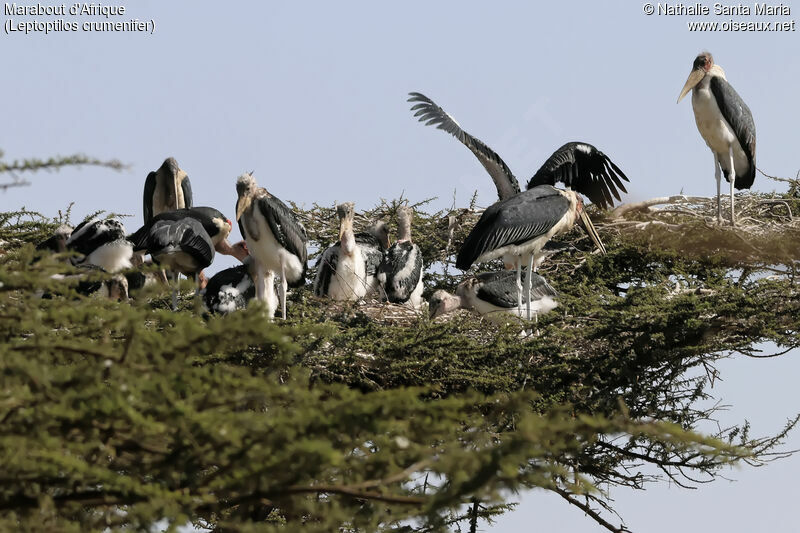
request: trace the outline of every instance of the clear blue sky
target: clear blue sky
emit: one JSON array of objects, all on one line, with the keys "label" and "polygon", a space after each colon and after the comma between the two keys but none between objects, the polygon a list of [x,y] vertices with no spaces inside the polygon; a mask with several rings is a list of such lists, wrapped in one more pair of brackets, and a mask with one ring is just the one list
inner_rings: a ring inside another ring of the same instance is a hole
[{"label": "clear blue sky", "polygon": [[[145,176],[168,156],[175,156],[192,180],[197,205],[212,205],[234,217],[236,175],[249,170],[278,197],[307,205],[351,200],[363,208],[403,193],[413,201],[438,196],[437,207],[451,204],[454,190],[461,205],[477,190],[483,206],[496,200],[493,184],[472,155],[451,136],[416,123],[408,109],[406,92],[422,91],[448,110],[464,128],[494,148],[522,181],[529,177],[555,148],[570,140],[590,141],[611,156],[631,178],[630,197],[637,199],[679,193],[711,196],[715,191],[712,158],[696,129],[689,100],[675,103],[697,53],[708,48],[753,112],[758,130],[758,166],[772,175],[794,176],[800,166],[797,150],[800,73],[798,33],[688,32],[687,20],[787,21],[800,16],[800,3],[787,18],[644,16],[642,2],[393,2],[207,2],[135,0],[127,3],[125,19],[155,20],[155,34],[88,33],[0,35],[6,75],[0,144],[8,159],[80,152],[103,158],[118,158],[131,166],[121,173],[96,168],[30,175],[32,186],[0,193],[0,209],[25,207],[53,215],[73,201],[75,220],[99,209],[135,215],[126,221],[129,231],[141,224],[141,193]],[[611,493],[629,526],[638,531],[794,531],[794,478],[800,473],[800,462],[795,459],[757,470],[731,473],[740,483],[719,482],[692,492],[665,487],[634,494],[624,490]],[[731,422],[750,418],[758,435],[775,431],[800,405],[788,377],[800,374],[797,353],[775,361],[732,361],[719,395],[732,406]],[[599,531],[580,511],[535,492],[524,497],[524,505],[490,531]],[[758,175],[753,189],[767,191],[783,187]]]}]

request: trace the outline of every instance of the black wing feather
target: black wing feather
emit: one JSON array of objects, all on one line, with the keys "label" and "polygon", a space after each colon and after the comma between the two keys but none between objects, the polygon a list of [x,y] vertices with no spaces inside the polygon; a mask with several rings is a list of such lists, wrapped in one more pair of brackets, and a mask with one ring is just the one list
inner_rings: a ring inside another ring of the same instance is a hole
[{"label": "black wing feather", "polygon": [[369,276],[375,276],[383,259],[384,252],[381,246],[379,239],[372,234],[367,232],[360,232],[355,234],[355,242],[360,247],[366,263],[366,274]]},{"label": "black wing feather", "polygon": [[217,273],[209,280],[205,289],[204,300],[206,307],[210,312],[215,313],[220,311],[220,306],[224,297],[229,297],[229,295],[221,295],[221,288],[228,285],[236,287],[245,279],[250,279],[250,282],[243,294],[237,295],[234,305],[235,309],[244,309],[249,301],[255,297],[255,286],[250,276],[248,268],[245,264],[230,268],[225,269]]},{"label": "black wing feather", "polygon": [[125,231],[124,227],[120,221],[113,219],[100,220],[96,219],[90,219],[79,224],[74,230],[66,243],[67,248],[84,255],[88,255],[103,245],[117,240],[125,238]]},{"label": "black wing feather", "polygon": [[303,264],[307,263],[307,253],[306,244],[308,239],[304,227],[300,224],[295,215],[281,200],[274,196],[264,195],[257,199],[259,209],[267,222],[278,243],[291,253],[299,258]]},{"label": "black wing feather", "polygon": [[451,134],[472,151],[493,179],[497,188],[499,198],[502,200],[520,192],[518,181],[500,156],[484,143],[461,129],[457,122],[442,108],[436,104],[429,98],[419,92],[410,92],[408,102],[419,102],[410,108],[420,120],[427,125],[434,125],[439,129]]},{"label": "black wing feather", "polygon": [[553,185],[561,183],[584,195],[601,208],[606,209],[613,206],[614,197],[618,202],[621,198],[618,190],[628,193],[622,181],[629,181],[627,177],[611,159],[591,144],[580,142],[570,142],[565,144],[552,154],[530,180],[527,185],[528,189],[541,185]]},{"label": "black wing feather", "polygon": [[144,223],[146,224],[152,220],[153,216],[153,199],[155,194],[156,184],[156,179],[157,177],[156,172],[150,172],[147,177],[145,182],[143,196],[143,215]]},{"label": "black wing feather", "polygon": [[388,300],[393,303],[403,303],[408,301],[419,282],[423,266],[421,249],[416,245],[409,241],[396,242],[389,248],[379,269],[386,275],[384,288]]},{"label": "black wing feather", "polygon": [[567,213],[570,204],[568,199],[552,186],[542,185],[525,191],[506,200],[498,202],[487,208],[459,250],[456,263],[458,269],[467,270],[477,258],[486,253],[508,245],[519,245],[546,233]]},{"label": "black wing feather", "polygon": [[754,182],[756,166],[755,160],[756,152],[756,131],[753,117],[749,108],[732,86],[723,78],[719,76],[712,76],[710,83],[710,87],[723,116],[734,131],[741,147],[747,156],[749,164],[748,172],[744,176],[736,175],[734,184],[737,189],[749,189]]},{"label": "black wing feather", "polygon": [[[496,306],[509,309],[516,307],[518,302],[517,297],[516,275],[514,271],[484,273],[476,275],[480,283],[476,292],[477,297]],[[558,296],[558,292],[540,275],[532,272],[531,285],[531,300],[535,301],[547,296],[553,298]],[[524,272],[522,276],[523,287],[528,273]]]},{"label": "black wing feather", "polygon": [[188,176],[184,176],[181,182],[181,187],[184,199],[184,208],[193,208],[193,200],[191,184]]},{"label": "black wing feather", "polygon": [[313,291],[316,296],[322,297],[327,295],[332,277],[334,276],[337,268],[340,248],[338,243],[326,249],[317,261],[316,266],[317,271],[313,287]]}]

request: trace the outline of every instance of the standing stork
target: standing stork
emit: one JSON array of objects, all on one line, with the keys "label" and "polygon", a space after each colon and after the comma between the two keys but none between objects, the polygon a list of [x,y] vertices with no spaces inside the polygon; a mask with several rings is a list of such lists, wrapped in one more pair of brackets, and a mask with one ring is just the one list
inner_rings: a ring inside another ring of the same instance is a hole
[{"label": "standing stork", "polygon": [[[136,249],[144,249],[150,254],[154,262],[163,266],[175,273],[179,273],[195,279],[196,287],[195,295],[199,294],[200,286],[200,273],[212,263],[215,253],[215,246],[211,238],[201,222],[191,217],[185,217],[174,219],[159,215],[153,219],[140,230],[136,232]],[[172,289],[172,309],[177,310],[178,303],[177,292],[178,275],[175,275],[174,285]]]},{"label": "standing stork", "polygon": [[421,306],[422,300],[423,284],[422,280],[423,272],[423,262],[421,249],[411,239],[411,223],[413,215],[413,209],[407,206],[401,206],[397,208],[398,232],[397,241],[387,250],[379,269],[378,278],[384,288],[388,300],[393,303],[409,303],[415,310]]},{"label": "standing stork", "polygon": [[[457,268],[467,271],[474,262],[483,262],[502,257],[506,268],[516,268],[516,275],[518,303],[521,308],[522,289],[521,268],[526,265],[530,273],[546,242],[556,235],[570,230],[578,220],[602,254],[606,251],[591,221],[585,212],[581,197],[574,191],[557,189],[549,185],[540,185],[494,204],[485,210],[459,250],[456,263]],[[531,320],[530,299],[528,297],[526,308],[527,319]],[[527,276],[527,294],[530,295],[532,276]]]},{"label": "standing stork", "polygon": [[272,283],[275,273],[281,276],[281,288],[280,301],[283,319],[286,319],[286,299],[288,286],[300,286],[304,285],[307,268],[307,253],[306,244],[308,239],[304,227],[299,223],[294,214],[281,200],[271,194],[264,188],[259,188],[251,172],[242,175],[237,179],[236,188],[238,197],[236,207],[236,216],[242,236],[245,238],[247,246],[256,263],[256,297],[268,304],[268,315],[271,319],[274,309],[270,309],[267,297],[267,288]]},{"label": "standing stork", "polygon": [[163,212],[184,208],[191,208],[193,204],[191,185],[187,174],[179,166],[177,162],[173,157],[168,157],[163,163],[159,169],[148,174],[145,183],[143,197],[143,217],[146,225],[153,217]]},{"label": "standing stork", "polygon": [[[429,307],[430,317],[433,318],[462,308],[471,310],[495,322],[505,324],[510,315],[520,315],[522,311],[516,296],[517,286],[514,280],[514,274],[509,271],[481,273],[468,278],[459,284],[454,295],[442,290],[437,290],[432,296]],[[558,292],[542,277],[534,273],[526,273],[526,277],[531,276],[532,280],[529,298],[533,303],[532,307],[536,315],[546,313],[558,306],[556,299]]]},{"label": "standing stork", "polygon": [[232,229],[232,222],[228,219],[218,210],[212,207],[201,206],[196,207],[166,211],[154,216],[133,234],[127,238],[134,243],[134,250],[147,249],[143,245],[143,240],[146,236],[155,222],[160,220],[177,221],[190,218],[199,222],[211,239],[214,249],[221,254],[233,256],[242,261],[246,255],[241,248],[232,247],[227,239]]},{"label": "standing stork", "polygon": [[696,57],[690,74],[678,98],[679,103],[691,89],[692,93],[692,105],[698,130],[713,154],[717,189],[717,215],[718,223],[722,222],[721,205],[721,169],[725,174],[725,178],[730,184],[731,216],[731,225],[735,227],[734,200],[734,189],[749,189],[755,180],[756,131],[751,111],[739,95],[727,81],[723,69],[714,63],[712,55],[708,52],[703,52]]},{"label": "standing stork", "polygon": [[[527,189],[542,185],[553,185],[558,182],[588,197],[594,204],[603,209],[613,206],[613,198],[620,200],[619,190],[627,192],[622,181],[629,181],[623,172],[602,152],[592,145],[584,142],[568,142],[554,152],[528,182]],[[515,176],[500,156],[484,143],[463,130],[455,119],[429,98],[419,92],[411,92],[408,101],[416,103],[411,108],[419,120],[451,134],[471,150],[492,178],[496,186],[499,199],[504,200],[520,193],[520,186]]]},{"label": "standing stork", "polygon": [[375,292],[379,286],[377,275],[385,251],[388,247],[388,232],[383,222],[378,222],[367,232],[355,233],[353,229],[354,205],[351,201],[338,205],[336,209],[340,222],[339,241],[325,250],[319,258],[316,266],[317,270],[312,291],[317,296],[327,296],[335,300],[357,300]]}]

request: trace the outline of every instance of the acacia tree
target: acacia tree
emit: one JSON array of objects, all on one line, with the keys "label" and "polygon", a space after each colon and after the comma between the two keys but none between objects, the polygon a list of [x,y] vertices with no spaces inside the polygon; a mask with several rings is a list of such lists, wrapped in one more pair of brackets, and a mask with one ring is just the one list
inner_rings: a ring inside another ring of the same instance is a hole
[{"label": "acacia tree", "polygon": [[[665,478],[684,485],[711,478],[732,462],[760,463],[780,456],[779,443],[796,419],[776,436],[752,437],[746,424],[704,435],[698,428],[716,413],[706,406],[716,362],[768,340],[785,349],[796,348],[800,302],[796,277],[800,225],[792,216],[800,206],[794,195],[750,195],[737,199],[742,227],[735,231],[709,222],[714,211],[709,200],[678,197],[621,207],[596,221],[610,253],[599,257],[577,232],[570,233],[541,272],[560,292],[560,310],[539,318],[537,335],[520,337],[520,326],[495,327],[467,313],[436,322],[396,306],[335,304],[313,297],[307,287],[291,294],[289,320],[267,323],[259,306],[224,317],[209,317],[188,297],[179,312],[169,312],[166,296],[156,287],[125,303],[79,297],[68,283],[48,277],[65,269],[58,257],[40,257],[32,247],[60,222],[26,212],[0,214],[0,238],[5,242],[0,262],[0,527],[76,531],[194,525],[220,531],[285,531],[302,526],[309,531],[446,531],[458,526],[475,531],[479,523],[510,509],[507,492],[536,487],[554,492],[611,531],[623,531],[606,495],[616,486],[640,488]],[[424,201],[416,206],[415,237],[427,261],[426,292],[455,286],[462,277],[452,269],[453,254],[480,212],[474,205],[427,214]],[[315,244],[323,247],[336,238],[333,209],[317,206],[299,212]],[[360,226],[379,216],[391,221],[398,202],[384,203],[356,218]],[[662,475],[639,469],[642,464],[654,465]]]}]

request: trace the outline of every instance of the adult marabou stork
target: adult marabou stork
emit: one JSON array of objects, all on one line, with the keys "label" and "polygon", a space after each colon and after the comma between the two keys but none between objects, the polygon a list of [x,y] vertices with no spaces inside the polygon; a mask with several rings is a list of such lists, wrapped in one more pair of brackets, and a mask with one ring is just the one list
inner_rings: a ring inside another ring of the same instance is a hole
[{"label": "adult marabou stork", "polygon": [[143,197],[143,212],[144,222],[148,223],[154,216],[166,211],[184,208],[191,208],[193,204],[191,185],[186,172],[181,169],[174,157],[169,157],[163,163],[159,169],[148,174],[145,183]]},{"label": "adult marabou stork", "polygon": [[232,229],[232,223],[218,210],[211,207],[202,206],[196,207],[166,211],[154,216],[133,234],[127,238],[134,243],[135,251],[147,250],[143,240],[149,232],[153,224],[157,221],[178,221],[190,218],[199,222],[211,239],[214,249],[224,255],[231,255],[242,261],[246,256],[241,250],[231,246],[227,239]]},{"label": "adult marabou stork", "polygon": [[274,310],[269,304],[267,289],[276,274],[281,277],[281,291],[280,298],[282,317],[286,319],[286,299],[288,286],[300,286],[304,285],[307,268],[307,238],[306,231],[289,208],[279,199],[271,194],[264,188],[259,188],[251,172],[242,175],[237,179],[236,188],[238,197],[236,207],[236,216],[242,236],[245,238],[248,248],[256,263],[256,298],[267,303],[267,312],[270,319]]},{"label": "adult marabou stork", "polygon": [[722,222],[721,207],[721,168],[730,184],[731,216],[731,224],[735,227],[734,200],[734,189],[749,189],[754,182],[756,167],[756,134],[754,121],[750,110],[740,96],[727,81],[723,69],[714,63],[712,55],[708,52],[703,52],[694,59],[692,70],[678,98],[679,103],[691,89],[693,110],[699,132],[714,155],[715,176],[717,184],[718,209],[717,213],[718,223]]},{"label": "adult marabou stork", "polygon": [[[540,185],[496,203],[485,210],[459,250],[456,267],[466,271],[474,262],[483,262],[502,257],[506,268],[517,268],[518,303],[521,307],[522,289],[521,269],[525,265],[531,273],[537,258],[546,242],[556,235],[568,231],[579,220],[596,246],[605,254],[605,249],[591,221],[585,212],[581,197],[574,191],[557,189],[549,185]],[[530,300],[526,303],[527,319],[531,319]],[[527,279],[527,294],[530,294],[532,276]]]},{"label": "adult marabou stork", "polygon": [[[442,290],[435,291],[430,301],[429,310],[432,319],[460,308],[471,310],[495,322],[503,324],[507,322],[511,315],[521,316],[522,311],[517,298],[517,287],[512,271],[478,273],[459,284],[454,295]],[[559,305],[555,300],[558,295],[557,291],[542,277],[534,273],[526,273],[525,277],[531,276],[529,299],[532,303],[532,309],[537,316],[550,311]]]},{"label": "adult marabou stork", "polygon": [[411,223],[414,211],[408,206],[400,206],[397,210],[398,230],[397,241],[387,251],[379,268],[378,278],[385,291],[388,300],[393,303],[409,303],[415,310],[421,306],[423,287],[422,277],[423,273],[423,264],[422,253],[418,245],[414,244],[411,239]]},{"label": "adult marabou stork", "polygon": [[125,238],[125,226],[118,220],[92,218],[81,223],[72,231],[65,243],[67,250],[74,251],[83,256],[73,263],[77,265],[93,265],[101,268],[107,272],[113,273],[132,267],[133,245]]},{"label": "adult marabou stork", "polygon": [[[215,253],[215,246],[211,238],[201,222],[191,217],[184,217],[173,219],[159,215],[153,219],[140,230],[136,232],[135,248],[147,250],[155,263],[159,264],[173,272],[195,278],[197,295],[200,289],[200,272],[212,263]],[[173,285],[172,294],[172,309],[177,310],[177,287]],[[177,275],[175,281],[177,285]]]},{"label": "adult marabou stork", "polygon": [[384,223],[380,221],[367,232],[355,233],[353,227],[354,205],[351,201],[337,206],[336,211],[340,220],[339,241],[325,250],[317,261],[313,291],[316,296],[326,296],[336,300],[357,300],[376,292],[379,287],[377,275],[385,251],[388,247],[388,232]]},{"label": "adult marabou stork", "polygon": [[[620,199],[618,189],[627,192],[622,182],[629,179],[605,154],[588,143],[578,142],[567,143],[554,152],[530,180],[526,191],[521,192],[516,178],[500,156],[483,142],[464,131],[454,119],[430,99],[420,93],[410,93],[409,101],[416,104],[411,108],[420,121],[452,134],[473,152],[495,182],[500,201],[488,208],[472,231],[458,255],[457,267],[467,270],[474,262],[503,257],[506,267],[517,269],[518,297],[522,296],[521,268],[526,265],[532,270],[545,243],[555,235],[569,230],[579,217],[587,233],[604,254],[605,249],[583,208],[583,201],[577,193],[584,194],[602,209],[613,205],[613,198]],[[551,186],[560,181],[573,190],[560,191]]]},{"label": "adult marabou stork", "polygon": [[[553,185],[558,182],[586,196],[595,204],[604,209],[613,205],[613,198],[620,199],[619,190],[627,192],[621,180],[629,181],[623,172],[602,152],[592,145],[584,142],[568,142],[554,152],[528,182],[527,189],[546,184]],[[408,101],[416,103],[411,108],[419,120],[451,134],[471,150],[492,178],[496,186],[499,199],[504,200],[520,193],[520,186],[515,176],[500,156],[484,143],[463,130],[455,119],[429,98],[419,92],[411,92]]]}]

